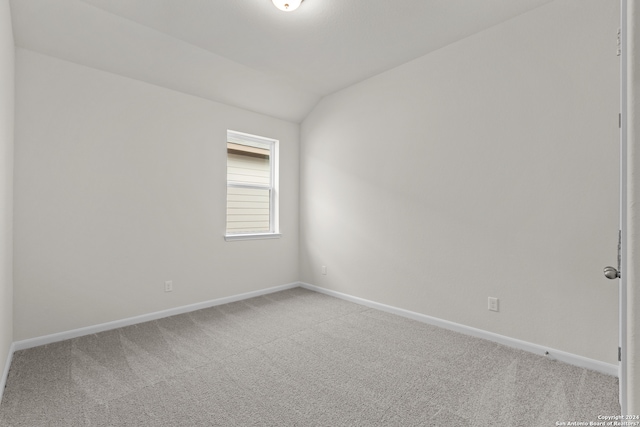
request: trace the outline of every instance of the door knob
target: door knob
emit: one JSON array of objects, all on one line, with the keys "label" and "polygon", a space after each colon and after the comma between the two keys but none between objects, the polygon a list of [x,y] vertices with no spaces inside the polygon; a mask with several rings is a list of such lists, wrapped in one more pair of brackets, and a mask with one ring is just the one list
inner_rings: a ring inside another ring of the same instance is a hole
[{"label": "door knob", "polygon": [[610,266],[608,266],[604,268],[604,276],[609,279],[616,279],[620,277],[620,271],[614,267]]}]

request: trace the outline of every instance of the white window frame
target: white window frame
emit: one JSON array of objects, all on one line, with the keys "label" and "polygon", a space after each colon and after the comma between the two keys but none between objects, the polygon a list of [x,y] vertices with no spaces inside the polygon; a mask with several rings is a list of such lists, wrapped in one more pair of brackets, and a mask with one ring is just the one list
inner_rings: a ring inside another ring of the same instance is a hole
[{"label": "white window frame", "polygon": [[229,241],[262,239],[270,239],[282,237],[279,231],[279,175],[278,171],[279,155],[279,141],[275,139],[245,133],[231,130],[228,130],[225,145],[225,155],[228,159],[227,150],[227,142],[235,142],[248,144],[255,142],[262,144],[268,144],[270,148],[269,160],[270,170],[270,185],[258,184],[250,184],[232,181],[227,180],[227,188],[263,189],[268,189],[270,194],[269,213],[269,231],[265,232],[237,232],[231,233],[226,230],[226,220],[225,223],[225,240]]}]

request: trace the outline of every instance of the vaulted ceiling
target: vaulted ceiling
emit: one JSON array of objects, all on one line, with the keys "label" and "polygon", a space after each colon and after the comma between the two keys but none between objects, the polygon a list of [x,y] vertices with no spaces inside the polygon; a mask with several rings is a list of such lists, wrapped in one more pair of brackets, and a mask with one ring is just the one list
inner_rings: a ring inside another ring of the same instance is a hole
[{"label": "vaulted ceiling", "polygon": [[12,0],[11,4],[16,46],[197,96],[299,123],[322,97],[433,51],[542,5],[553,0],[305,0],[295,12],[281,12],[272,5],[271,0]]}]

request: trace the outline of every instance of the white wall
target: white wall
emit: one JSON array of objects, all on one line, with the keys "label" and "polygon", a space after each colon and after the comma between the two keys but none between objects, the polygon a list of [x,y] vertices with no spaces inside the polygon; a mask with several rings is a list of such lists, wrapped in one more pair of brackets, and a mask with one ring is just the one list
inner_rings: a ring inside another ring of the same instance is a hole
[{"label": "white wall", "polygon": [[13,157],[14,135],[14,46],[9,0],[0,0],[0,378],[4,368],[10,345],[13,339],[13,248],[12,238],[13,232]]},{"label": "white wall", "polygon": [[[619,3],[608,0],[559,0],[325,98],[302,124],[301,173],[301,273],[303,281],[330,289],[613,364],[617,362],[617,285],[602,276],[602,267],[616,262],[618,215],[618,162],[619,60],[614,49],[619,21]],[[500,298],[500,313],[487,311],[488,296]],[[327,265],[327,275],[321,275],[321,265]]]},{"label": "white wall", "polygon": [[[38,54],[24,49],[16,49],[15,251],[15,341],[293,282],[298,279],[298,192],[299,125],[294,124]],[[282,239],[225,243],[226,183],[226,133],[228,129],[280,139],[280,215]],[[164,293],[164,280],[173,280],[174,292]]]},{"label": "white wall", "polygon": [[627,98],[628,118],[628,150],[627,201],[628,205],[627,218],[628,225],[627,258],[627,371],[627,384],[628,414],[640,414],[640,208],[640,78],[640,44],[637,39],[640,35],[640,9],[634,0],[627,2],[628,78]]}]

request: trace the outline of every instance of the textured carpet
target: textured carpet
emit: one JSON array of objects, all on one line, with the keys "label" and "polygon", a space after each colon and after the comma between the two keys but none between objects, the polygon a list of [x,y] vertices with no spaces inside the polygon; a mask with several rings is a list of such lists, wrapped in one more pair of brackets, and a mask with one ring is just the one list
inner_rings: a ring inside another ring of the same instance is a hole
[{"label": "textured carpet", "polygon": [[619,414],[616,378],[375,310],[307,290],[295,289],[22,351],[15,353],[0,410],[0,426],[461,426],[555,426],[556,421],[597,421],[597,416]]}]

